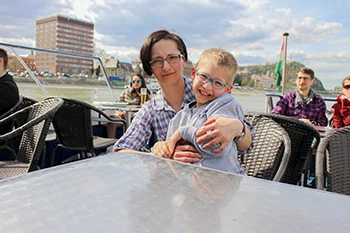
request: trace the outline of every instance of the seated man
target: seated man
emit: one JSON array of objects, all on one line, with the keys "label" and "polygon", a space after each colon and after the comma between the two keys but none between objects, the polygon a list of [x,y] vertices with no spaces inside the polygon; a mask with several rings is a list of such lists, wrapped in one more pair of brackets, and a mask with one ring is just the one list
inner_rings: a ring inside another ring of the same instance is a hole
[{"label": "seated man", "polygon": [[18,88],[16,84],[13,79],[13,77],[6,72],[8,61],[8,57],[7,53],[4,49],[0,48],[0,115],[4,114],[14,106],[15,106],[18,101],[19,101],[19,93]]},{"label": "seated man", "polygon": [[324,101],[320,95],[314,93],[311,88],[314,82],[314,72],[311,68],[302,67],[297,73],[297,80],[296,78],[297,90],[295,91],[289,92],[282,97],[277,103],[271,113],[284,115],[293,117],[301,120],[309,124],[323,126],[327,126],[327,119],[325,114],[326,110],[326,105]]}]

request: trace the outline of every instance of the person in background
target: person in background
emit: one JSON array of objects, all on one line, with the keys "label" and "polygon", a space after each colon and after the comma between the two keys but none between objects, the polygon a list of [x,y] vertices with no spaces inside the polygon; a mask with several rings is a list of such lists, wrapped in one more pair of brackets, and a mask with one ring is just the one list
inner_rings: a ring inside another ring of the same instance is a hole
[{"label": "person in background", "polygon": [[[151,93],[148,89],[144,78],[141,74],[136,74],[135,77],[134,75],[130,84],[130,88],[124,89],[121,94],[120,97],[119,101],[127,103],[129,105],[141,105],[141,88],[146,88],[147,90],[147,94],[146,101],[149,101],[151,98]],[[108,123],[107,126],[107,133],[109,138],[115,138],[117,125]],[[120,118],[125,119],[125,112],[120,110],[119,110],[114,113],[111,117],[116,118]]]},{"label": "person in background", "polygon": [[[195,97],[192,88],[192,80],[183,76],[183,71],[188,58],[186,45],[180,36],[166,30],[159,30],[152,33],[145,39],[140,51],[140,57],[144,71],[149,75],[154,75],[158,82],[160,89],[155,97],[145,103],[135,116],[130,126],[121,138],[116,143],[114,147],[114,151],[143,150],[150,142],[152,136],[155,142],[160,141],[165,141],[170,120],[188,103],[194,101]],[[215,116],[207,121],[201,129],[197,131],[198,138],[197,143],[207,142],[202,148],[208,148],[218,143],[222,144],[213,152],[219,152],[223,150],[230,141],[237,137],[246,137],[251,140],[250,130],[244,130],[244,126],[240,119],[220,116]],[[176,148],[172,158],[175,160],[185,162],[199,162],[202,156],[193,146],[183,143],[179,143]],[[239,151],[252,150],[252,145],[248,146],[241,141],[236,144]]]},{"label": "person in background", "polygon": [[14,106],[16,105],[16,104],[19,100],[19,92],[18,87],[15,82],[13,78],[6,70],[7,70],[8,62],[8,55],[6,51],[2,48],[0,48],[0,115],[4,114]]},{"label": "person in background", "polygon": [[339,128],[350,125],[350,76],[347,77],[342,80],[342,90],[343,94],[340,94],[337,98],[336,102],[332,107],[334,114],[332,118],[333,122],[335,128]]},{"label": "person in background", "polygon": [[309,124],[317,126],[327,126],[326,110],[326,106],[325,102],[320,95],[316,94],[310,89],[314,82],[314,72],[311,68],[302,67],[297,73],[296,83],[297,85],[297,89],[298,90],[286,93],[276,104],[274,108],[271,113],[284,115],[296,118],[301,120]]},{"label": "person in background", "polygon": [[[205,51],[201,54],[198,62],[191,72],[191,77],[193,81],[193,91],[197,100],[188,104],[171,119],[167,134],[167,141],[163,142],[157,142],[154,146],[153,154],[168,158],[172,157],[177,142],[181,140],[186,140],[189,144],[194,146],[198,152],[202,154],[202,158],[196,165],[243,175],[245,174],[244,170],[238,161],[237,154],[236,140],[232,141],[226,146],[224,150],[218,153],[211,152],[220,145],[215,145],[211,148],[203,149],[204,142],[200,144],[197,143],[197,138],[196,133],[210,117],[217,116],[224,116],[239,119],[245,129],[243,109],[241,105],[231,94],[233,80],[238,68],[237,62],[233,55],[224,49],[214,48]],[[247,137],[244,139],[237,139],[246,141],[248,148],[251,142]]]}]

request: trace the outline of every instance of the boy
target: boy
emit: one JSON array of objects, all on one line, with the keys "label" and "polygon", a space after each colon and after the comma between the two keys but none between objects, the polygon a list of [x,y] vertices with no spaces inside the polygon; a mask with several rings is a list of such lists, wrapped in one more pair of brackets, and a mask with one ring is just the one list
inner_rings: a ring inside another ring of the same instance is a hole
[{"label": "boy", "polygon": [[[201,55],[198,62],[191,72],[191,77],[193,80],[193,90],[197,101],[189,103],[180,111],[175,116],[170,122],[167,134],[167,141],[163,142],[157,142],[152,150],[155,155],[172,158],[173,152],[177,142],[184,140],[193,145],[198,152],[202,154],[202,159],[196,165],[238,174],[245,174],[243,169],[237,159],[237,152],[236,141],[231,141],[221,153],[213,153],[212,150],[220,146],[218,144],[211,148],[203,148],[204,143],[197,144],[197,140],[196,133],[210,117],[217,115],[234,118],[238,118],[243,124],[243,132],[245,132],[244,115],[242,106],[238,102],[230,93],[234,76],[236,74],[238,66],[236,60],[231,53],[219,48],[215,48],[204,51]],[[234,140],[239,140],[245,136],[238,137]]]}]

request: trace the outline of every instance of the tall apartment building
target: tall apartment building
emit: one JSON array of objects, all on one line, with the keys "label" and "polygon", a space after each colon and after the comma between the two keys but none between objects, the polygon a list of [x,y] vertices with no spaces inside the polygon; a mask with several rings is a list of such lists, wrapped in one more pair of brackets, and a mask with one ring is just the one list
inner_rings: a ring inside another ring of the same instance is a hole
[{"label": "tall apartment building", "polygon": [[[94,46],[94,24],[86,21],[64,16],[58,14],[53,16],[37,20],[36,23],[36,47],[64,52],[89,56],[93,56]],[[82,73],[85,74],[91,74],[93,67],[93,60],[49,53],[43,52],[36,52],[35,58],[36,62],[37,71],[48,71],[56,73],[58,72],[62,73],[73,74],[73,73],[78,74]]]}]

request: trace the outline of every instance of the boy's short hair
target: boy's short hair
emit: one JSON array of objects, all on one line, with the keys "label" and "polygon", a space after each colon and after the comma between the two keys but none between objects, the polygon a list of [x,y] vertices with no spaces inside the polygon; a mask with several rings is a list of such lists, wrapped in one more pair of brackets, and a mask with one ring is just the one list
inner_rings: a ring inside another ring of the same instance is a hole
[{"label": "boy's short hair", "polygon": [[314,71],[312,69],[305,67],[302,68],[298,71],[296,75],[298,75],[299,72],[309,75],[311,79],[314,79]]},{"label": "boy's short hair", "polygon": [[4,51],[4,49],[0,47],[0,58],[1,56],[4,60],[4,67],[5,71],[7,69],[8,61],[8,55],[6,51],[5,49]]},{"label": "boy's short hair", "polygon": [[344,78],[342,82],[342,87],[344,87],[345,83],[345,81],[348,81],[346,80],[350,81],[350,76],[348,76]]},{"label": "boy's short hair", "polygon": [[145,39],[141,48],[140,53],[140,59],[142,63],[143,68],[146,74],[151,75],[152,75],[153,72],[150,64],[152,57],[152,48],[155,43],[163,39],[166,40],[170,40],[174,41],[177,45],[177,47],[180,52],[184,57],[187,62],[188,57],[186,45],[185,44],[181,37],[174,33],[167,30],[159,30],[153,32],[148,36]]},{"label": "boy's short hair", "polygon": [[209,63],[209,62],[214,64],[219,67],[224,67],[228,69],[230,79],[229,77],[228,83],[232,83],[235,75],[238,69],[238,65],[236,60],[233,55],[229,52],[223,49],[219,48],[211,48],[213,49],[209,49],[202,52],[198,61],[196,65],[196,68],[203,64]]}]

